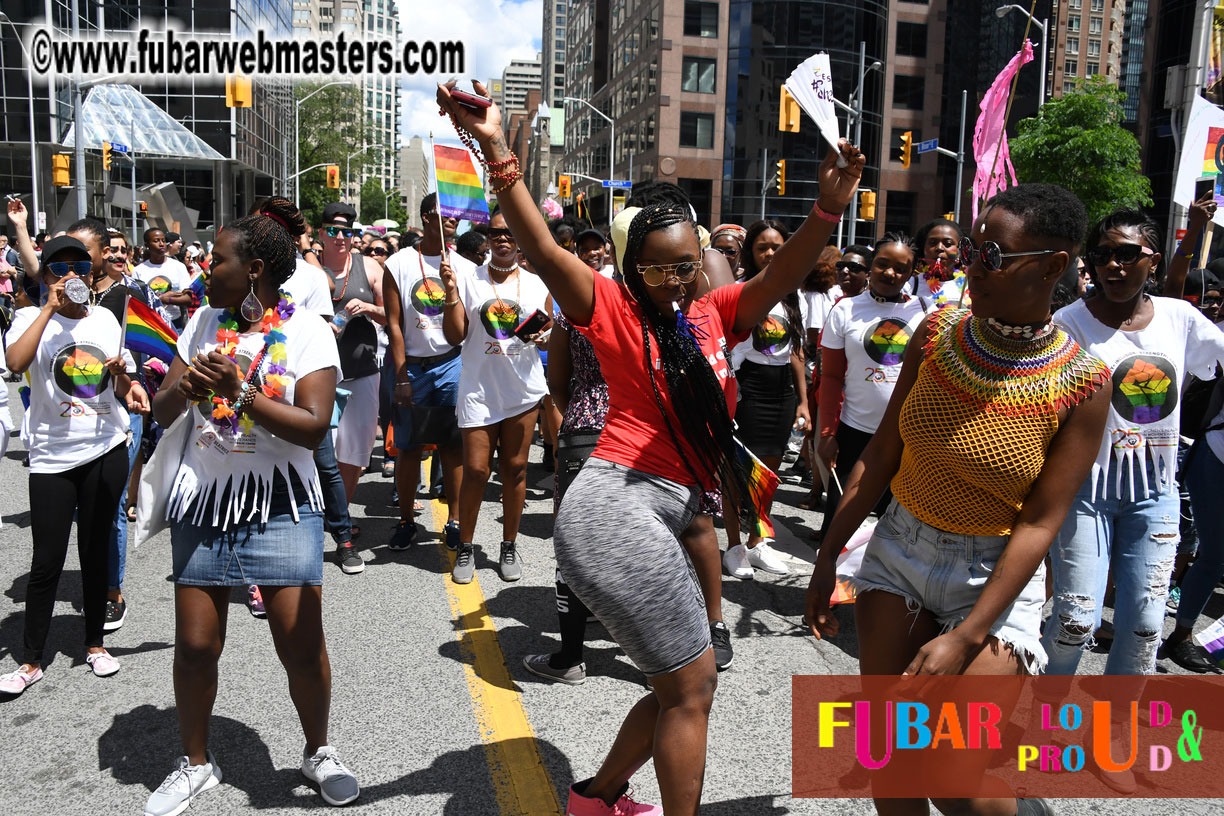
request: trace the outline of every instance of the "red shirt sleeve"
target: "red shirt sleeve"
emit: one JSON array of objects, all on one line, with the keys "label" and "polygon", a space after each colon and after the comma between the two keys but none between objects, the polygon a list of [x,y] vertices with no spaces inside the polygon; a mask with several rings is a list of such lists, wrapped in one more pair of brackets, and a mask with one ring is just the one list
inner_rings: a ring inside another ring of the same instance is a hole
[{"label": "red shirt sleeve", "polygon": [[733,331],[738,308],[739,299],[743,289],[742,285],[737,284],[718,287],[706,295],[705,299],[712,310],[718,313],[723,326],[723,330],[727,343],[728,351],[750,336],[752,329],[737,333]]}]

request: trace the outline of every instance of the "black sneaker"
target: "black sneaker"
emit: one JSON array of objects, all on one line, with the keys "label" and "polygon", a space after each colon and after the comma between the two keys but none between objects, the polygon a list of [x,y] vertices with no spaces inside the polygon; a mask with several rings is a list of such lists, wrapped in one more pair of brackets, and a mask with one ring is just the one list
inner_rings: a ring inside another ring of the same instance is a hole
[{"label": "black sneaker", "polygon": [[416,541],[417,531],[415,522],[410,520],[409,521],[401,520],[398,524],[388,545],[388,549],[394,551],[403,551],[411,548]]},{"label": "black sneaker", "polygon": [[729,631],[724,622],[719,619],[710,623],[710,632],[715,662],[718,671],[723,671],[731,667],[733,663],[733,652],[731,644]]},{"label": "black sneaker", "polygon": [[450,551],[458,551],[460,544],[460,538],[461,530],[459,522],[455,519],[446,523],[443,529],[445,545]]},{"label": "black sneaker", "polygon": [[511,541],[502,541],[498,569],[501,580],[508,582],[512,582],[520,580],[522,573],[521,565],[518,560],[517,555],[516,543]]},{"label": "black sneaker", "polygon": [[338,547],[336,553],[336,559],[337,563],[345,574],[358,574],[364,571],[365,564],[352,542]]},{"label": "black sneaker", "polygon": [[103,627],[104,631],[115,631],[122,627],[125,621],[126,613],[126,602],[122,600],[114,601],[108,599],[106,603],[104,623]]},{"label": "black sneaker", "polygon": [[1170,659],[1179,666],[1191,672],[1202,674],[1220,674],[1220,667],[1210,660],[1207,652],[1196,644],[1191,639],[1187,639],[1170,646],[1167,642],[1163,644],[1157,657]]}]

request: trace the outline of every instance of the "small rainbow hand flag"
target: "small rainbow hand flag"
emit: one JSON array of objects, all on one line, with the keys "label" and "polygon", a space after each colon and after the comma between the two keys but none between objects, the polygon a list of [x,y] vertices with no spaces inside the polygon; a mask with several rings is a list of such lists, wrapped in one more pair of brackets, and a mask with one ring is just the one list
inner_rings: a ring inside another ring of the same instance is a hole
[{"label": "small rainbow hand flag", "polygon": [[176,354],[178,334],[161,319],[152,309],[134,297],[129,297],[127,309],[124,346],[131,351],[144,354],[162,360],[168,364],[172,362]]},{"label": "small rainbow hand flag", "polygon": [[440,214],[445,217],[452,217],[477,223],[487,223],[490,217],[482,183],[473,166],[469,153],[463,149],[434,145],[434,152],[438,202]]},{"label": "small rainbow hand flag", "polygon": [[206,273],[202,271],[191,280],[188,290],[192,296],[192,302],[189,308],[189,315],[193,315],[195,311],[203,305],[207,305],[206,290]]},{"label": "small rainbow hand flag", "polygon": [[768,515],[772,500],[779,483],[778,477],[736,437],[734,441],[738,460],[745,469],[751,494],[750,498],[756,517],[753,526],[753,534],[763,538],[771,538],[776,534]]}]

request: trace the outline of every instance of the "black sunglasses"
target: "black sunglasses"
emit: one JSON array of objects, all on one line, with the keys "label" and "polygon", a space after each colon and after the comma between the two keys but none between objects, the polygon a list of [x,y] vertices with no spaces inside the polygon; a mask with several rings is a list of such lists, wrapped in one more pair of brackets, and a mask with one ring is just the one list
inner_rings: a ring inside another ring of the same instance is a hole
[{"label": "black sunglasses", "polygon": [[387,249],[380,247],[371,247],[364,252],[368,256],[386,256],[389,254]]},{"label": "black sunglasses", "polygon": [[1148,247],[1136,244],[1122,244],[1113,246],[1101,245],[1091,248],[1085,255],[1086,259],[1095,267],[1102,267],[1108,265],[1111,259],[1116,260],[1119,265],[1128,265],[1137,262],[1141,257],[1155,255],[1154,251]]},{"label": "black sunglasses", "polygon": [[737,256],[740,250],[736,248],[726,247],[718,248],[720,247],[712,247],[716,250],[728,258],[733,258]]},{"label": "black sunglasses", "polygon": [[324,229],[328,237],[338,237],[351,238],[358,234],[356,229],[334,226],[328,226]]},{"label": "black sunglasses", "polygon": [[55,276],[59,278],[65,277],[70,271],[75,273],[79,277],[84,277],[90,274],[92,267],[92,261],[88,260],[81,260],[73,262],[50,262],[46,264],[46,268]]},{"label": "black sunglasses", "polygon": [[989,272],[997,272],[1001,270],[1005,260],[1018,257],[1037,256],[1053,254],[1061,250],[1044,250],[1008,253],[1002,252],[998,244],[992,241],[983,242],[980,248],[973,243],[971,239],[964,237],[960,243],[960,257],[963,265],[967,267],[972,264],[980,258],[983,268]]},{"label": "black sunglasses", "polygon": [[489,241],[495,238],[503,238],[514,242],[514,237],[510,229],[493,228],[488,230],[487,237]]},{"label": "black sunglasses", "polygon": [[867,267],[859,263],[846,261],[837,261],[834,268],[839,271],[847,271],[852,274],[859,274],[867,271]]}]

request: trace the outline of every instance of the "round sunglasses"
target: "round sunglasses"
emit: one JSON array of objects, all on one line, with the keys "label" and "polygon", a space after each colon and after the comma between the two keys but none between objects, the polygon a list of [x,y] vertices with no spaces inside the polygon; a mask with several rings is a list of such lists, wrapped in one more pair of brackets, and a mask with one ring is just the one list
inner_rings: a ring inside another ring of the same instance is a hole
[{"label": "round sunglasses", "polygon": [[961,239],[959,252],[961,263],[967,267],[980,259],[983,267],[987,272],[997,272],[1001,270],[1005,261],[1017,257],[1040,256],[1053,254],[1061,250],[1043,250],[1020,252],[1004,253],[996,242],[990,241],[983,242],[980,248],[967,237]]},{"label": "round sunglasses", "polygon": [[1102,267],[1108,265],[1111,259],[1116,260],[1118,264],[1123,266],[1133,264],[1143,257],[1155,255],[1155,251],[1146,246],[1135,244],[1122,244],[1113,246],[1102,245],[1094,247],[1085,254],[1086,259],[1095,267]]},{"label": "round sunglasses", "polygon": [[650,286],[659,286],[664,284],[669,278],[674,277],[681,283],[689,283],[695,279],[702,266],[700,260],[670,264],[637,265],[637,269],[646,284]]},{"label": "round sunglasses", "polygon": [[92,261],[88,260],[81,260],[73,262],[50,262],[46,264],[46,268],[56,277],[61,278],[67,276],[70,271],[75,273],[79,277],[84,277],[90,274],[92,267]]}]

